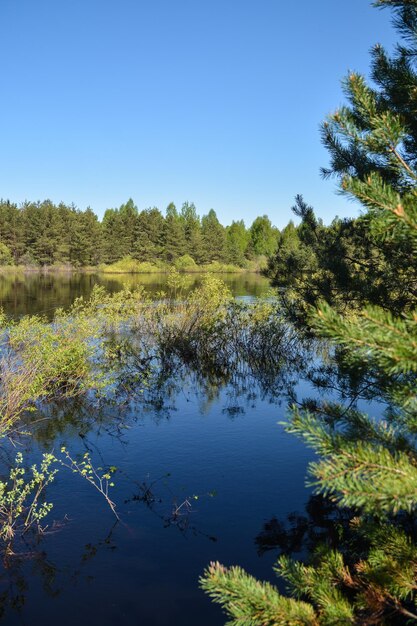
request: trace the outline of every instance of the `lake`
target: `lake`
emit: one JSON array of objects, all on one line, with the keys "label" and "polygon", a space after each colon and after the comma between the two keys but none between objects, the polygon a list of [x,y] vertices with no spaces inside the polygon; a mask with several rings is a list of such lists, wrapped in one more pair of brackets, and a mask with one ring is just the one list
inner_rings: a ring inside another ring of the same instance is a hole
[{"label": "lake", "polygon": [[[68,308],[75,298],[82,296],[88,298],[95,285],[102,285],[110,292],[120,291],[126,284],[130,289],[143,285],[150,294],[156,294],[166,287],[167,279],[167,274],[105,274],[83,273],[54,273],[20,272],[0,274],[0,305],[7,314],[16,318],[28,314],[42,314],[50,318],[57,307]],[[269,289],[269,280],[255,273],[243,273],[241,274],[223,274],[218,276],[228,285],[234,295],[259,297]],[[201,280],[201,275],[197,274],[188,275],[190,289],[198,285]]]},{"label": "lake", "polygon": [[[199,588],[197,580],[211,560],[229,565],[239,564],[256,577],[274,582],[272,566],[284,541],[284,529],[295,525],[285,519],[295,511],[302,514],[311,494],[305,487],[306,465],[313,455],[297,439],[285,433],[279,422],[286,418],[289,386],[301,397],[313,393],[311,386],[288,362],[276,372],[276,380],[265,383],[252,377],[240,384],[209,385],[189,372],[172,374],[167,393],[156,401],[147,397],[97,406],[90,400],[74,400],[47,413],[32,417],[31,435],[15,442],[28,462],[39,459],[41,452],[58,451],[64,444],[73,456],[89,451],[95,466],[111,464],[117,467],[112,495],[121,518],[118,524],[103,498],[78,476],[61,469],[55,482],[48,489],[48,499],[54,503],[46,533],[36,543],[32,542],[2,570],[0,594],[1,617],[6,625],[37,624],[48,626],[82,624],[106,626],[220,626],[226,621],[221,611]],[[56,306],[67,307],[78,295],[88,296],[94,284],[102,284],[111,291],[143,283],[153,294],[163,289],[165,276],[36,275],[0,277],[1,303],[7,314],[17,317],[25,313],[41,313],[50,316]],[[255,275],[223,276],[236,296],[257,296],[269,290],[268,281]],[[9,461],[15,449],[5,444],[3,454]]]}]

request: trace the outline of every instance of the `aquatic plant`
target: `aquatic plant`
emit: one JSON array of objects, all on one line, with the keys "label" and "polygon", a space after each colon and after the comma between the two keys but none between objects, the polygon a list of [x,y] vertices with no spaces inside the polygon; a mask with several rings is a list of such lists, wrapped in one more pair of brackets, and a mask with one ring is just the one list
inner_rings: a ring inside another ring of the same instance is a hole
[{"label": "aquatic plant", "polygon": [[20,452],[16,454],[14,466],[10,470],[9,478],[0,482],[0,538],[5,544],[6,554],[10,554],[13,539],[17,533],[21,534],[36,526],[38,533],[43,530],[41,523],[53,507],[53,503],[42,500],[46,487],[53,481],[58,470],[51,467],[58,462],[54,455],[47,453],[43,455],[40,466],[34,465],[30,468],[30,478],[26,479],[27,471],[23,465],[23,456]]},{"label": "aquatic plant", "polygon": [[115,466],[110,466],[105,470],[101,467],[95,468],[92,462],[90,452],[84,453],[81,460],[77,460],[72,457],[65,446],[60,447],[64,458],[60,460],[61,465],[70,469],[73,473],[77,473],[93,487],[103,496],[117,520],[121,520],[116,510],[116,506],[109,496],[109,489],[115,486],[112,478],[117,469]]}]

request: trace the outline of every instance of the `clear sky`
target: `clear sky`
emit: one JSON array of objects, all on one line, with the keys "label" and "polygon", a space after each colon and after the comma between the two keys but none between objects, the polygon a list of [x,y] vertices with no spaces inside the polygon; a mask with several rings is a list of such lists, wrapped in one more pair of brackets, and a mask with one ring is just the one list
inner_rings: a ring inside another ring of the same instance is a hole
[{"label": "clear sky", "polygon": [[267,213],[278,227],[290,220],[294,194],[301,193],[327,223],[335,216],[357,215],[358,207],[335,194],[335,182],[321,180],[319,167],[327,164],[327,154],[320,142],[318,127],[325,116],[343,102],[340,82],[348,69],[369,72],[369,48],[378,41],[390,48],[396,37],[390,23],[390,12],[372,8],[367,0],[145,0],[0,0],[0,74],[1,88],[0,143],[0,196],[16,202],[46,199],[76,204],[80,209],[90,206],[100,217],[106,208],[118,206],[132,196],[140,209],[155,205],[164,210],[169,202],[193,201],[201,215],[213,207],[224,224],[241,217],[249,224],[256,215]]}]

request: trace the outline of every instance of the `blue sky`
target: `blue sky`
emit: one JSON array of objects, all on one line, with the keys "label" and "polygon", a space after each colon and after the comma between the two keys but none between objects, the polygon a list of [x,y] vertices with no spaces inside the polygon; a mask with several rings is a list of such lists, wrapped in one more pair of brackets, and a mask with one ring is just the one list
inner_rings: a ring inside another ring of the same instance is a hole
[{"label": "blue sky", "polygon": [[0,76],[2,91],[0,125],[0,197],[16,201],[49,199],[91,208],[101,216],[106,208],[118,206],[132,196],[139,208],[194,201],[200,214],[214,208],[223,224],[242,217],[249,224],[256,215],[267,213],[280,228],[290,220],[294,194],[301,193],[327,223],[335,216],[357,215],[359,208],[335,194],[335,182],[321,180],[319,167],[327,164],[327,153],[320,144],[319,123],[344,100],[339,82],[349,69],[368,73],[370,47],[378,41],[390,49],[395,39],[389,12],[372,8],[367,0],[301,0],[294,2],[275,0],[81,0],[0,0]]}]

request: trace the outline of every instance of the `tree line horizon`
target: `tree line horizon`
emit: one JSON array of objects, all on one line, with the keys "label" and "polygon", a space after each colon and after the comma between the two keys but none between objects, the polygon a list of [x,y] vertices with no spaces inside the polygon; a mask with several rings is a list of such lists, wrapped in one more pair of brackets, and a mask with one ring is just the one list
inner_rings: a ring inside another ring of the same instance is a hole
[{"label": "tree line horizon", "polygon": [[226,227],[222,225],[213,209],[200,217],[193,202],[184,202],[180,210],[171,202],[166,209],[165,215],[156,207],[139,210],[131,198],[118,208],[107,209],[101,221],[89,206],[84,210],[62,203],[56,204],[49,200],[23,203],[19,206],[9,200],[0,200],[0,265],[47,266],[65,264],[81,267],[115,263],[128,257],[140,263],[172,263],[186,255],[199,266],[216,262],[234,265],[243,268],[273,254],[277,247],[281,234],[266,214],[256,217],[248,228],[243,220],[236,220]]}]

